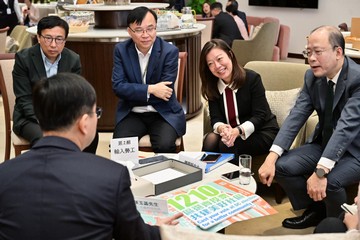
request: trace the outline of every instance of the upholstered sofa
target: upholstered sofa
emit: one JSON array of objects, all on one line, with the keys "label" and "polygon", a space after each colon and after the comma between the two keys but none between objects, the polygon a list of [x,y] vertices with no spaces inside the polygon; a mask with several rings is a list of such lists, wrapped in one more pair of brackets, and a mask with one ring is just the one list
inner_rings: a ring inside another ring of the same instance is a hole
[{"label": "upholstered sofa", "polygon": [[167,226],[165,225],[160,227],[161,237],[162,240],[290,240],[288,239],[295,240],[350,240],[356,240],[360,239],[360,233],[344,233],[322,234],[293,235],[269,236],[254,236],[232,235],[226,235],[217,233],[213,233],[197,230],[192,230],[175,226]]},{"label": "upholstered sofa", "polygon": [[290,27],[286,25],[280,23],[278,18],[270,17],[247,16],[248,28],[259,26],[262,23],[272,22],[276,22],[279,24],[278,35],[275,46],[274,45],[273,59],[271,60],[276,61],[283,60],[287,59],[290,39]]}]

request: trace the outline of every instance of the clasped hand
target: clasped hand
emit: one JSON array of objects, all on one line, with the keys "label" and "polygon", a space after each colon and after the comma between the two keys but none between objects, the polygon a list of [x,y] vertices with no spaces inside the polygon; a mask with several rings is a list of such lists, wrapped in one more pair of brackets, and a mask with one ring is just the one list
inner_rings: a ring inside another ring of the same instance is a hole
[{"label": "clasped hand", "polygon": [[221,140],[227,147],[231,147],[234,146],[234,143],[239,134],[237,129],[235,128],[233,128],[229,125],[224,125],[221,129],[220,136],[222,137]]},{"label": "clasped hand", "polygon": [[168,86],[172,84],[172,82],[168,81],[164,81],[166,82],[160,82],[156,84],[150,85],[148,87],[148,93],[153,95],[165,101],[169,101],[170,98],[173,92],[173,89]]}]

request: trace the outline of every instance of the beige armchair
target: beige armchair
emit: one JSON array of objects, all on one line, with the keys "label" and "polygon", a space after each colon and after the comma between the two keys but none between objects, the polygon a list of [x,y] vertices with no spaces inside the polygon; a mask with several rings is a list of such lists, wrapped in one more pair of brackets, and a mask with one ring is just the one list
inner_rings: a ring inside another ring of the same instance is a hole
[{"label": "beige armchair", "polygon": [[[277,120],[280,127],[294,104],[301,87],[302,87],[305,73],[309,66],[305,64],[283,62],[265,61],[253,61],[246,64],[245,68],[251,69],[260,74],[262,78],[262,81],[266,90],[266,95],[271,109],[274,114],[277,115]],[[267,155],[253,156],[252,166],[252,170],[254,174],[254,178],[259,182],[258,170],[264,161]],[[292,148],[299,146],[304,143],[306,138],[305,131],[306,127],[303,127],[297,136],[293,143]],[[204,114],[204,134],[211,131],[210,120],[207,107],[205,103]],[[282,189],[275,184],[275,196],[276,202],[280,203],[282,199],[283,195]]]},{"label": "beige armchair", "polygon": [[232,45],[232,49],[236,57],[238,62],[241,66],[245,66],[245,64],[251,61],[271,61],[273,57],[274,46],[275,46],[278,37],[279,27],[279,23],[275,22],[267,22],[262,26],[254,38],[249,40],[234,40]]}]

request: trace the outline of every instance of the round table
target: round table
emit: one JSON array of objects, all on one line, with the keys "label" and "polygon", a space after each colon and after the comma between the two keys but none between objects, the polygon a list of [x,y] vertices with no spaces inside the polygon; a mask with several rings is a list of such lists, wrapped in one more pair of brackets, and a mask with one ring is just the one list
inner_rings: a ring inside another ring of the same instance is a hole
[{"label": "round table", "polygon": [[169,5],[166,3],[131,3],[127,5],[107,5],[103,4],[88,4],[68,5],[64,5],[63,8],[67,10],[84,11],[94,11],[95,23],[95,28],[106,29],[113,29],[126,28],[127,24],[127,17],[130,11],[137,7],[146,5],[145,6],[152,9],[160,9],[165,8]]}]

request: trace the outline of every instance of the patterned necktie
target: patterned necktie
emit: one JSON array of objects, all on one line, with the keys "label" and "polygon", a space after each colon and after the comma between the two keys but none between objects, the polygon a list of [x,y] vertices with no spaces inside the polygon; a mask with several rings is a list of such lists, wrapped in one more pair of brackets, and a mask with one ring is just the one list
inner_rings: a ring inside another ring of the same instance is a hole
[{"label": "patterned necktie", "polygon": [[228,117],[228,119],[230,124],[233,128],[237,126],[236,117],[234,101],[233,94],[233,90],[228,87],[227,86],[225,90],[226,98]]},{"label": "patterned necktie", "polygon": [[325,148],[332,134],[333,130],[333,116],[332,112],[334,96],[334,89],[333,91],[334,82],[330,80],[328,82],[328,86],[326,98],[325,103],[324,120],[324,124],[322,134],[322,144],[323,148]]}]

